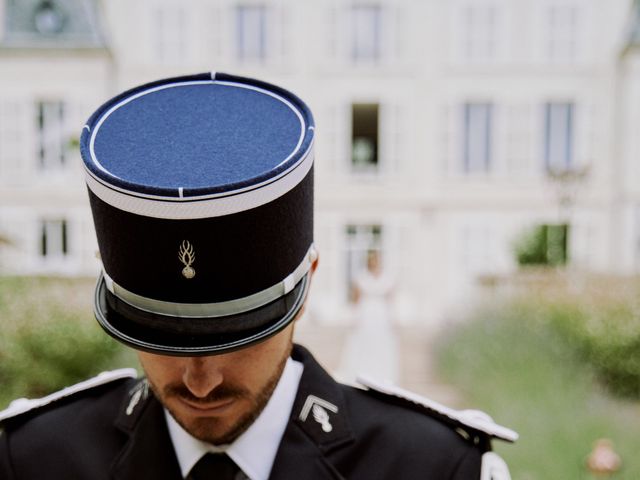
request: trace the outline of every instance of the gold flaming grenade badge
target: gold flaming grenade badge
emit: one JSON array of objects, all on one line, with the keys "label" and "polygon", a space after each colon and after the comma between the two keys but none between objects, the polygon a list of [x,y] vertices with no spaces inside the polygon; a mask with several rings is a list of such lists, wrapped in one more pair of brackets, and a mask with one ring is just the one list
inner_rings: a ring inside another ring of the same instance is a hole
[{"label": "gold flaming grenade badge", "polygon": [[185,239],[180,246],[178,255],[179,259],[185,266],[182,270],[182,274],[186,279],[190,279],[194,277],[196,273],[194,268],[191,267],[195,260],[195,254],[193,246]]}]

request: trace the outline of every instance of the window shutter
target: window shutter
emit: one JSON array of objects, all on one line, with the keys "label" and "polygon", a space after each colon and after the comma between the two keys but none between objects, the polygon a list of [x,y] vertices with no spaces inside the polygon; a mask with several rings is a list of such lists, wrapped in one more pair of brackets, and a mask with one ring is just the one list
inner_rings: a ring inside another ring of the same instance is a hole
[{"label": "window shutter", "polygon": [[324,144],[327,147],[323,154],[327,157],[322,160],[326,163],[328,171],[345,173],[350,170],[350,118],[351,114],[349,106],[345,106],[342,102],[337,102],[324,108],[325,119],[320,131],[326,140]]},{"label": "window shutter", "polygon": [[409,46],[407,40],[410,33],[406,31],[409,24],[409,19],[407,18],[405,5],[397,5],[388,9],[386,19],[383,11],[383,19],[389,27],[390,35],[390,41],[392,48],[389,55],[386,59],[386,63],[394,67],[398,64],[405,65],[407,57],[406,52]]},{"label": "window shutter", "polygon": [[276,63],[280,65],[286,65],[293,62],[292,57],[295,53],[292,48],[293,42],[291,32],[292,28],[291,15],[292,14],[291,7],[287,8],[287,5],[279,5],[275,9],[273,17],[274,21],[270,26],[270,30],[267,35],[271,34],[274,38],[275,43]]},{"label": "window shutter", "polygon": [[396,8],[391,5],[384,5],[379,7],[378,21],[379,25],[379,30],[378,34],[380,39],[380,55],[376,62],[380,64],[387,65],[391,64],[395,57],[396,51],[394,33],[395,18]]},{"label": "window shutter", "polygon": [[64,120],[64,125],[65,139],[68,159],[67,164],[67,168],[72,171],[82,171],[82,163],[80,157],[79,146],[79,142],[83,127],[92,111],[92,104],[81,101],[75,101],[71,98],[65,102],[67,115]]},{"label": "window shutter", "polygon": [[575,128],[574,132],[575,152],[575,167],[579,170],[588,167],[594,163],[594,155],[598,150],[597,135],[595,127],[596,113],[596,107],[591,103],[575,103]]},{"label": "window shutter", "polygon": [[506,149],[506,136],[507,126],[504,121],[505,111],[505,106],[496,102],[491,102],[492,108],[491,107],[492,116],[491,121],[490,143],[491,141],[488,175],[505,176],[508,172]]},{"label": "window shutter", "polygon": [[441,107],[440,112],[442,130],[441,131],[441,172],[443,176],[452,176],[460,173],[461,169],[459,165],[460,153],[459,143],[461,138],[460,134],[462,123],[460,120],[460,106],[452,104],[446,104]]},{"label": "window shutter", "polygon": [[326,47],[326,57],[331,65],[335,66],[339,61],[341,54],[338,46],[344,43],[340,37],[341,32],[340,23],[341,11],[338,3],[334,3],[326,9],[326,34],[324,37],[326,40],[325,49]]},{"label": "window shutter", "polygon": [[397,102],[389,102],[381,105],[380,114],[380,143],[382,166],[382,171],[386,174],[393,174],[400,171],[404,168],[402,153],[405,129],[403,123],[402,107]]},{"label": "window shutter", "polygon": [[31,143],[28,140],[29,124],[26,113],[25,103],[17,100],[0,100],[0,182],[6,185],[23,183],[28,175],[28,169],[29,149],[25,147]]},{"label": "window shutter", "polygon": [[190,36],[194,31],[190,9],[177,2],[161,2],[151,10],[151,26],[152,50],[156,61],[161,64],[168,65],[183,65],[188,63],[191,59],[192,44]]},{"label": "window shutter", "polygon": [[203,29],[203,38],[206,38],[203,58],[213,63],[213,68],[221,62],[224,56],[224,51],[223,47],[225,35],[224,28],[223,10],[220,6],[212,5],[206,9],[206,15],[203,15],[203,20],[206,18],[201,28]]}]

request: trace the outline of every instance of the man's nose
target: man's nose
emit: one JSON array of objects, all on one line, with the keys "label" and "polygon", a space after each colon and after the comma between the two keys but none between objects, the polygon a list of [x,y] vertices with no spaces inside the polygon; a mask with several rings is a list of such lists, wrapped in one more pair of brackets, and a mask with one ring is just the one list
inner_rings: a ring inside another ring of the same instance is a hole
[{"label": "man's nose", "polygon": [[185,385],[195,397],[203,398],[219,385],[223,382],[223,375],[220,366],[215,357],[192,357],[187,360],[183,376],[183,381]]}]

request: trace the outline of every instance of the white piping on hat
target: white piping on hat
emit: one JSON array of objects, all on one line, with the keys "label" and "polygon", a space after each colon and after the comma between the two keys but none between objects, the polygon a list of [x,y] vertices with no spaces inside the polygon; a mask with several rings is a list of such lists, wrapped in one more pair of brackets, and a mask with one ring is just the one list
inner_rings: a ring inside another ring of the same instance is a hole
[{"label": "white piping on hat", "polygon": [[195,197],[164,197],[145,195],[135,195],[113,186],[107,186],[94,176],[90,171],[86,170],[86,181],[90,190],[103,201],[116,208],[131,213],[155,218],[184,220],[216,217],[233,214],[255,208],[275,200],[291,190],[303,180],[312,167],[314,158],[312,145],[306,155],[291,169],[274,178],[259,184],[234,191]]},{"label": "white piping on hat", "polygon": [[242,298],[221,302],[197,304],[193,303],[176,303],[157,300],[141,296],[129,291],[118,284],[104,271],[105,284],[108,290],[121,300],[138,309],[146,312],[168,316],[190,318],[202,318],[219,317],[243,313],[263,306],[289,293],[295,286],[308,272],[317,257],[316,247],[312,244],[302,261],[291,274],[282,281],[259,292]]}]

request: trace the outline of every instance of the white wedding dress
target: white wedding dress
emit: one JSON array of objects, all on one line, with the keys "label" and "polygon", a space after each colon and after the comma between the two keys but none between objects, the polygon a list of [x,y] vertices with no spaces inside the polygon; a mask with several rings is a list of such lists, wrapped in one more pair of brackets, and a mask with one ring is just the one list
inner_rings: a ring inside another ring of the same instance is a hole
[{"label": "white wedding dress", "polygon": [[359,292],[359,298],[356,307],[356,324],[346,340],[338,373],[341,380],[349,382],[355,381],[358,375],[365,375],[381,380],[397,383],[399,379],[399,364],[396,339],[394,330],[391,324],[389,301],[394,285],[393,279],[383,273],[377,275],[365,270],[356,280],[355,285]]}]

